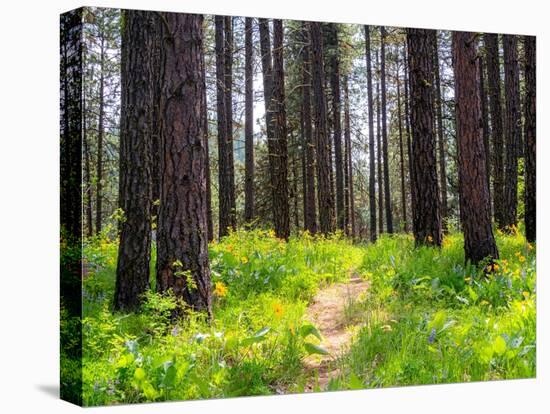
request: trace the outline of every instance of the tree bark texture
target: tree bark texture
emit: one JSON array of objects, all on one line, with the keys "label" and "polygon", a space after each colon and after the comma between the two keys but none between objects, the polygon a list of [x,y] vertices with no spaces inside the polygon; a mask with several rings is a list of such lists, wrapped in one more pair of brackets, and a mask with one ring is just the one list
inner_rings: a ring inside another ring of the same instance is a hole
[{"label": "tree bark texture", "polygon": [[524,128],[524,141],[525,147],[524,151],[525,161],[525,223],[526,237],[529,242],[536,242],[536,38],[533,36],[524,36],[525,70],[525,87],[526,91],[525,95],[524,112],[525,121]]},{"label": "tree bark texture", "polygon": [[384,163],[384,200],[386,220],[386,229],[389,234],[393,233],[393,224],[390,187],[389,172],[388,140],[387,131],[387,119],[386,86],[386,75],[385,62],[386,58],[385,53],[385,43],[386,31],[384,26],[381,26],[381,91],[382,95],[381,99],[382,125],[382,147]]}]

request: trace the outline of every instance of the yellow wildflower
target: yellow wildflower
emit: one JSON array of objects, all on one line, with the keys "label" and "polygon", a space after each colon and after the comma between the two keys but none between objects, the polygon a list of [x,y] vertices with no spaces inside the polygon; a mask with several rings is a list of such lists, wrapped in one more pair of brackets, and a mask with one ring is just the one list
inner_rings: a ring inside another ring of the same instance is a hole
[{"label": "yellow wildflower", "polygon": [[522,294],[525,299],[527,299],[530,295],[531,294],[527,291],[523,291]]},{"label": "yellow wildflower", "polygon": [[528,243],[527,246],[528,250],[533,250],[533,245],[530,243]]},{"label": "yellow wildflower", "polygon": [[521,256],[518,256],[518,260],[522,263],[525,262],[526,259],[525,258],[523,255],[519,255]]},{"label": "yellow wildflower", "polygon": [[223,297],[226,296],[228,290],[226,285],[223,282],[219,281],[221,282],[216,282],[215,285],[214,294],[219,297]]},{"label": "yellow wildflower", "polygon": [[280,318],[283,315],[284,311],[283,306],[279,303],[277,302],[273,304],[273,311],[276,317]]},{"label": "yellow wildflower", "polygon": [[249,259],[245,256],[244,255],[241,259],[241,262],[244,264],[248,263]]},{"label": "yellow wildflower", "polygon": [[232,252],[234,250],[233,246],[234,245],[228,244],[226,248],[228,252]]}]

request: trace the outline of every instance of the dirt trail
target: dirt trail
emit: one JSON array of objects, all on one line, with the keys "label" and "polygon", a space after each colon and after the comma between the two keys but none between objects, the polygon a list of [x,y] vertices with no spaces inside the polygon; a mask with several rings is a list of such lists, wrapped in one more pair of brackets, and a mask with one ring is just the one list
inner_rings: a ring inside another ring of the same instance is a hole
[{"label": "dirt trail", "polygon": [[331,354],[324,356],[312,355],[305,359],[304,364],[310,375],[305,391],[313,391],[316,384],[324,391],[331,378],[338,376],[339,370],[335,365],[336,358],[348,348],[353,332],[353,325],[347,326],[345,312],[346,304],[353,300],[357,300],[360,294],[368,289],[369,283],[356,275],[352,275],[349,282],[333,284],[324,289],[320,290],[307,310],[307,318],[315,325],[322,335],[323,339],[320,345]]}]

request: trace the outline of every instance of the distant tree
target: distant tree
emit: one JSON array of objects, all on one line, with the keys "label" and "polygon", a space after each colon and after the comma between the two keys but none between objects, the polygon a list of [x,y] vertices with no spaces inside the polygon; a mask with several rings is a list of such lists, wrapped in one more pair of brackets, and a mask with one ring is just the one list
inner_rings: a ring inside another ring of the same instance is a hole
[{"label": "distant tree", "polygon": [[403,134],[402,115],[401,95],[400,65],[399,61],[397,61],[396,68],[396,74],[395,78],[397,90],[397,117],[398,125],[399,147],[400,170],[401,188],[402,213],[403,217],[403,231],[406,232],[408,231],[407,215],[406,184],[405,185],[406,179],[405,170]]},{"label": "distant tree", "polygon": [[123,14],[124,23],[122,37],[122,63],[121,81],[122,89],[119,170],[119,204],[125,216],[120,225],[120,241],[118,251],[114,303],[114,309],[127,311],[137,309],[145,292],[149,286],[149,276],[151,245],[152,173],[152,142],[150,138],[152,131],[152,113],[154,70],[151,51],[154,37],[151,13],[144,11],[127,10]]},{"label": "distant tree", "polygon": [[312,130],[311,107],[311,62],[310,51],[311,45],[309,35],[308,23],[303,22],[301,30],[304,44],[302,50],[302,77],[303,81],[302,90],[302,111],[304,138],[303,144],[305,148],[305,174],[304,180],[305,184],[304,203],[304,228],[314,235],[317,231],[315,183],[315,143]]},{"label": "distant tree", "polygon": [[491,123],[492,165],[493,191],[492,193],[494,218],[497,224],[501,229],[504,224],[504,150],[503,127],[502,114],[501,91],[500,64],[498,34],[485,33],[483,36],[487,62],[487,81],[488,87],[489,109]]},{"label": "distant tree", "polygon": [[432,30],[414,29],[407,29],[407,39],[409,62],[410,96],[411,123],[412,129],[412,147],[413,169],[412,185],[414,193],[412,208],[413,216],[413,229],[416,245],[424,244],[441,246],[442,235],[439,195],[435,152],[434,113],[433,88],[429,81],[433,68],[433,52],[431,38],[433,34]]},{"label": "distant tree", "polygon": [[[489,198],[491,198],[490,179],[491,155],[490,149],[489,134],[488,103],[485,83],[485,64],[483,56],[479,55],[478,57],[479,61],[479,80],[480,100],[480,104],[482,123],[482,132],[485,155],[486,163],[485,161],[486,168],[487,182],[489,194]],[[489,207],[491,208],[491,203],[489,203]]]},{"label": "distant tree", "polygon": [[169,38],[163,44],[161,107],[163,111],[161,121],[162,137],[160,208],[157,239],[157,289],[161,292],[172,290],[176,297],[181,298],[193,309],[205,311],[211,316],[211,283],[208,257],[206,203],[206,160],[205,133],[202,111],[205,83],[202,57],[203,49],[203,15],[172,13],[162,13]]},{"label": "distant tree", "polygon": [[393,233],[393,224],[391,200],[389,173],[390,166],[389,165],[387,126],[387,122],[386,83],[386,69],[385,65],[386,57],[385,47],[386,39],[386,31],[384,26],[381,26],[380,30],[381,40],[381,48],[380,52],[381,56],[381,94],[382,92],[381,101],[382,131],[382,146],[384,174],[384,199],[386,222],[386,229],[389,234]]},{"label": "distant tree", "polygon": [[344,160],[345,194],[344,198],[345,218],[345,222],[346,234],[347,234],[354,238],[356,237],[355,202],[354,195],[354,178],[352,162],[352,147],[351,136],[350,113],[350,104],[348,80],[348,75],[345,75],[343,79],[344,87],[344,133],[345,153]]},{"label": "distant tree", "polygon": [[485,165],[485,156],[482,132],[481,113],[479,94],[479,63],[477,58],[476,33],[458,32],[452,34],[453,61],[455,78],[456,113],[459,162],[460,198],[461,221],[464,233],[465,259],[475,264],[487,258],[498,259],[498,252],[492,231],[490,211],[490,202]]},{"label": "distant tree", "polygon": [[524,42],[525,64],[524,70],[525,76],[525,89],[526,89],[524,106],[525,130],[524,141],[525,147],[524,151],[525,159],[525,227],[526,237],[529,242],[536,242],[536,38],[533,36],[524,36]]},{"label": "distant tree", "polygon": [[323,63],[323,44],[320,23],[316,22],[309,22],[310,32],[312,59],[311,61],[314,97],[314,113],[317,161],[317,181],[320,225],[320,230],[324,235],[334,231],[334,203],[332,195],[330,180],[330,144],[327,131],[326,101],[324,91],[324,79],[325,77]]},{"label": "distant tree", "polygon": [[[412,185],[413,179],[413,167],[412,148],[411,133],[410,120],[409,99],[410,101],[409,92],[409,86],[410,84],[408,75],[409,69],[408,57],[407,50],[407,44],[405,39],[403,51],[403,59],[405,67],[404,92],[404,108],[406,143],[407,147],[408,159],[408,164],[409,182],[411,183],[410,188],[411,205],[415,204],[414,197],[414,186]],[[414,232],[414,220],[412,220],[413,234]]]},{"label": "distant tree", "polygon": [[376,205],[375,182],[375,170],[376,166],[375,159],[375,139],[374,134],[373,103],[372,71],[371,64],[372,60],[371,55],[370,26],[364,25],[365,41],[365,48],[367,75],[367,94],[368,128],[369,136],[368,140],[369,144],[369,200],[370,222],[370,238],[371,242],[375,242],[377,238],[376,223]]},{"label": "distant tree", "polygon": [[503,221],[500,226],[504,229],[508,229],[512,226],[517,225],[517,191],[518,169],[518,160],[521,137],[520,101],[519,80],[519,67],[517,55],[517,37],[513,35],[503,35],[503,42],[504,60],[505,102],[506,113],[505,120],[505,151],[504,210]]},{"label": "distant tree", "polygon": [[254,219],[254,164],[253,115],[254,92],[253,89],[253,63],[252,18],[246,18],[245,21],[245,211],[244,218],[247,223]]},{"label": "distant tree", "polygon": [[377,120],[376,146],[377,156],[377,173],[378,195],[378,225],[380,234],[384,232],[383,218],[384,216],[384,179],[382,171],[383,171],[382,150],[381,127],[381,110],[380,77],[379,54],[378,51],[375,55],[376,59],[376,66],[378,74],[379,74],[376,86],[377,92],[376,91],[377,100],[376,104]]}]

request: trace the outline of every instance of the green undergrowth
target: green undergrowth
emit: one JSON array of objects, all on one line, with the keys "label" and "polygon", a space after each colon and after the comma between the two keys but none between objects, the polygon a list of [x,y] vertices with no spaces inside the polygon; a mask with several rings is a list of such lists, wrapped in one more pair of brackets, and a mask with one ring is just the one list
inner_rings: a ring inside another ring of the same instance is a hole
[{"label": "green undergrowth", "polygon": [[313,237],[306,233],[293,237],[286,243],[269,231],[248,231],[240,230],[209,246],[214,297],[213,321],[209,324],[203,315],[189,311],[186,315],[175,321],[171,319],[172,311],[178,304],[173,296],[148,292],[139,312],[128,314],[111,312],[116,262],[117,244],[101,238],[88,242],[84,248],[88,271],[84,283],[83,355],[84,403],[89,406],[108,404],[272,394],[289,387],[301,378],[303,383],[302,359],[308,354],[325,352],[320,345],[321,335],[304,317],[306,306],[318,289],[328,284],[345,280],[362,263],[363,251],[339,235],[328,237]]},{"label": "green undergrowth", "polygon": [[355,317],[362,327],[352,343],[350,351],[339,361],[343,373],[329,383],[328,389],[370,388],[392,386],[520,378],[530,378],[536,376],[536,269],[535,246],[527,243],[519,230],[508,235],[498,232],[496,236],[501,257],[488,274],[482,266],[478,268],[464,264],[462,234],[454,233],[446,236],[441,249],[426,247],[414,248],[414,241],[410,235],[384,236],[376,244],[365,249],[363,264],[360,269],[371,281],[371,287],[359,307],[361,314]]}]

